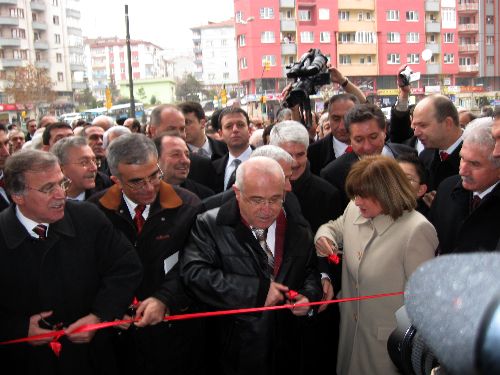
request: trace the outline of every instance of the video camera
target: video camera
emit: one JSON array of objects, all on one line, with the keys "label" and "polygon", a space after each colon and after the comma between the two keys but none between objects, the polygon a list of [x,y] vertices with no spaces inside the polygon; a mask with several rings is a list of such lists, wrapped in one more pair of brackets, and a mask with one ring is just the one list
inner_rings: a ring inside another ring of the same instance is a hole
[{"label": "video camera", "polygon": [[396,312],[397,327],[388,340],[388,352],[393,362],[405,375],[427,375],[439,365],[439,374],[452,375],[456,374],[467,375],[500,374],[500,289],[498,281],[498,270],[500,266],[500,255],[496,253],[478,253],[445,255],[424,263],[410,276],[405,293],[405,305]]},{"label": "video camera", "polygon": [[299,105],[302,111],[306,111],[306,117],[303,121],[307,128],[312,127],[312,121],[311,108],[309,96],[316,94],[319,87],[330,83],[330,75],[327,66],[328,58],[323,55],[319,49],[311,49],[302,55],[299,61],[285,68],[289,69],[287,73],[287,77],[295,80],[290,91],[284,101],[284,106],[290,108]]}]

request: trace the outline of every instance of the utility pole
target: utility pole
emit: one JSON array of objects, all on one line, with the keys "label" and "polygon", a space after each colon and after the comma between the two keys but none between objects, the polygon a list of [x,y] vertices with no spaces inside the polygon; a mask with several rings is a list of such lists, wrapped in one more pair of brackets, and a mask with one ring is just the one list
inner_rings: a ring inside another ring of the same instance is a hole
[{"label": "utility pole", "polygon": [[128,6],[129,5],[125,4],[125,11],[126,33],[126,43],[127,47],[128,67],[129,82],[130,94],[130,102],[129,117],[135,118],[135,103],[133,89],[132,65],[131,60],[131,55],[130,38],[129,27]]}]

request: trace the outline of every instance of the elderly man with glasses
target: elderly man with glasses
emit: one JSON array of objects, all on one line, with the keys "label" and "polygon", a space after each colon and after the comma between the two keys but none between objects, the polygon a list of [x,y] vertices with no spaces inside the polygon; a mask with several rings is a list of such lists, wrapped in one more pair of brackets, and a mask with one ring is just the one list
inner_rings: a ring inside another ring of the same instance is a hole
[{"label": "elderly man with glasses", "polygon": [[139,303],[135,312],[138,319],[134,327],[124,327],[118,341],[121,356],[120,363],[123,367],[123,371],[145,374],[159,373],[167,363],[169,374],[185,374],[196,373],[195,367],[199,362],[190,360],[202,342],[197,336],[202,332],[199,321],[160,324],[166,314],[176,314],[189,311],[192,302],[185,293],[178,274],[177,260],[187,238],[192,224],[198,211],[200,201],[194,194],[182,188],[173,186],[163,181],[163,173],[159,166],[157,149],[153,141],[142,134],[123,135],[112,142],[108,149],[107,160],[115,185],[91,198],[106,214],[116,227],[120,229],[134,246],[142,262],[144,269],[143,281],[135,293]]},{"label": "elderly man with glasses", "polygon": [[[251,158],[240,165],[236,172],[235,195],[221,206],[199,215],[191,233],[190,239],[180,259],[181,275],[186,286],[196,298],[212,309],[220,310],[282,305],[286,303],[305,303],[321,300],[322,292],[319,273],[316,266],[316,257],[312,249],[312,236],[307,222],[297,212],[283,210],[286,181],[283,170],[278,162],[270,158],[262,156]],[[211,353],[210,357],[213,361],[210,373],[231,374],[256,374],[297,373],[301,367],[299,352],[300,348],[299,319],[311,312],[308,306],[300,306],[291,310],[279,311],[269,311],[256,315],[238,315],[210,320]]]}]

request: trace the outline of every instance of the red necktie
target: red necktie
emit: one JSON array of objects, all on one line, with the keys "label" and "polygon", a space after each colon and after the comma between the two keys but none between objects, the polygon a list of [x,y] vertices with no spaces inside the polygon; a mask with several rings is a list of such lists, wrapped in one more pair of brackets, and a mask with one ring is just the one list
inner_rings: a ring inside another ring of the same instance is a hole
[{"label": "red necktie", "polygon": [[448,160],[446,159],[450,156],[449,155],[448,153],[444,151],[440,151],[439,153],[441,161],[443,161]]},{"label": "red necktie", "polygon": [[144,225],[145,221],[144,217],[142,215],[146,207],[145,205],[137,205],[135,209],[135,214],[134,219],[133,219],[137,229],[137,234],[140,234]]},{"label": "red necktie", "polygon": [[347,146],[344,152],[345,153],[352,153],[353,151],[352,146],[348,145],[350,146]]},{"label": "red necktie", "polygon": [[480,199],[479,195],[474,195],[473,197],[471,207],[472,205],[472,210],[475,210],[479,205],[481,201],[481,197]]},{"label": "red necktie", "polygon": [[39,240],[44,240],[48,237],[46,236],[47,226],[43,224],[39,224],[32,229],[39,237]]}]

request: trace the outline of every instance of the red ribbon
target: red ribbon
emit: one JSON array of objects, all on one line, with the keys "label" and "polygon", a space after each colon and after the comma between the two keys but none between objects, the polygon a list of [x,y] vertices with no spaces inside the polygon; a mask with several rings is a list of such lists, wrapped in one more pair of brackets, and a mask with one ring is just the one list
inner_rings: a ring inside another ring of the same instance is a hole
[{"label": "red ribbon", "polygon": [[335,264],[339,264],[340,262],[340,257],[335,253],[334,253],[327,257],[329,263]]},{"label": "red ribbon", "polygon": [[[237,309],[225,310],[210,312],[204,312],[179,315],[165,316],[163,321],[171,321],[230,315],[289,309],[296,307],[309,307],[318,306],[326,304],[340,303],[390,297],[404,294],[404,292],[394,292],[381,294],[365,296],[304,303],[296,304],[290,304],[275,306],[260,307]],[[58,357],[61,350],[61,345],[58,341],[60,337],[66,335],[66,330],[58,330],[38,335],[1,342],[0,345],[4,345],[28,342],[42,339],[53,338],[49,345]],[[79,333],[107,328],[125,324],[130,324],[141,319],[137,317],[133,319],[119,320],[88,325],[84,325],[74,330],[72,333]],[[296,291],[290,290],[287,294],[294,297],[298,294]]]}]

